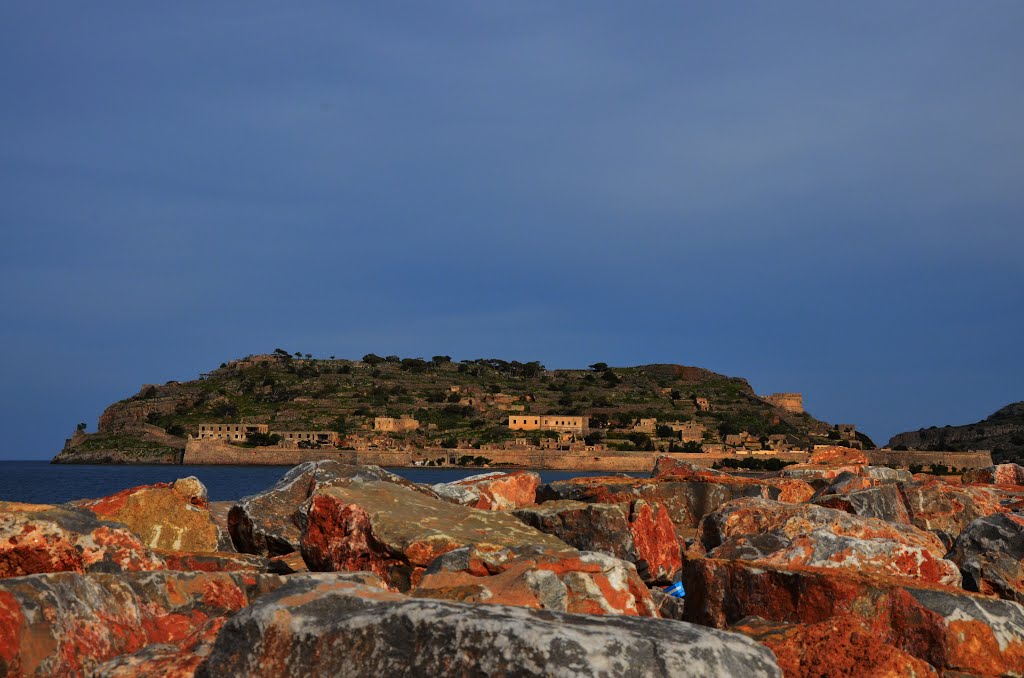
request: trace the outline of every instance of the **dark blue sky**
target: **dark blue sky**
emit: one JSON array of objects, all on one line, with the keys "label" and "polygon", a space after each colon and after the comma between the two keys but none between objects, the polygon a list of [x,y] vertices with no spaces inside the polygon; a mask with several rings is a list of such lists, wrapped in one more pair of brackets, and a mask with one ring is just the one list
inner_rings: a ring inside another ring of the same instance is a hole
[{"label": "dark blue sky", "polygon": [[151,382],[191,378],[229,358],[276,348],[354,358],[366,353],[540,360],[549,367],[680,362],[748,378],[757,391],[802,390],[809,412],[832,422],[854,422],[880,443],[899,430],[978,419],[1024,395],[1024,2],[572,3],[304,3],[301,12],[275,3],[4,3],[0,8],[0,342],[0,426],[6,458],[49,458],[81,419],[92,428],[103,407]]}]

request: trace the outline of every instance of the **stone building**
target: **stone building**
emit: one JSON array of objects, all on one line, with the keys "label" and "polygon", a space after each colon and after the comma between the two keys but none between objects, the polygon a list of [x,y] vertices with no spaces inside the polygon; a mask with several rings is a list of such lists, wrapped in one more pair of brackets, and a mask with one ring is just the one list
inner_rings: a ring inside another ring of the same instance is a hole
[{"label": "stone building", "polygon": [[758,438],[746,431],[743,431],[738,434],[730,434],[725,436],[724,443],[726,448],[750,450],[759,450],[762,446]]},{"label": "stone building", "polygon": [[420,422],[414,418],[408,415],[403,415],[399,418],[387,417],[375,417],[374,422],[374,431],[389,432],[403,433],[420,429]]},{"label": "stone building", "polygon": [[648,434],[655,434],[657,427],[657,418],[641,418],[636,421],[632,427],[632,431]]},{"label": "stone building", "polygon": [[694,402],[698,410],[704,412],[710,411],[710,403],[708,399],[703,397],[695,397]]},{"label": "stone building", "polygon": [[281,436],[281,446],[297,446],[302,443],[313,445],[328,445],[337,447],[340,442],[340,437],[338,433],[334,431],[274,431],[275,434]]},{"label": "stone building", "polygon": [[675,431],[680,434],[680,438],[682,442],[702,442],[707,429],[703,424],[695,421],[688,421],[686,422],[674,422],[668,425]]},{"label": "stone building", "polygon": [[511,415],[508,424],[510,430],[550,430],[562,432],[581,434],[586,433],[589,429],[589,416],[556,415]]},{"label": "stone building", "polygon": [[804,411],[801,393],[775,393],[762,397],[762,400],[785,411],[797,414],[803,413]]},{"label": "stone building", "polygon": [[200,423],[198,429],[198,439],[220,439],[235,442],[245,442],[250,434],[257,433],[267,434],[270,426],[266,424],[239,424],[217,423]]}]

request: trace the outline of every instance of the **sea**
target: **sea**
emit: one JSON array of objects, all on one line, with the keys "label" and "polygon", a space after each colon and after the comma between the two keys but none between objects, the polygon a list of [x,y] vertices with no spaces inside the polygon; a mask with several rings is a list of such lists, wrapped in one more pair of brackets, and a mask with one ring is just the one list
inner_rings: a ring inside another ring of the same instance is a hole
[{"label": "sea", "polygon": [[[256,493],[274,484],[291,467],[285,466],[134,465],[74,465],[52,464],[45,461],[0,461],[0,500],[30,503],[63,503],[71,500],[103,497],[131,487],[160,482],[171,482],[181,477],[196,476],[208,488],[210,501],[229,501]],[[469,476],[494,471],[484,468],[389,468],[391,472],[418,483],[433,484],[458,480]],[[539,470],[543,483],[583,476],[607,475],[607,472],[584,472]],[[650,474],[630,474],[640,476]]]}]

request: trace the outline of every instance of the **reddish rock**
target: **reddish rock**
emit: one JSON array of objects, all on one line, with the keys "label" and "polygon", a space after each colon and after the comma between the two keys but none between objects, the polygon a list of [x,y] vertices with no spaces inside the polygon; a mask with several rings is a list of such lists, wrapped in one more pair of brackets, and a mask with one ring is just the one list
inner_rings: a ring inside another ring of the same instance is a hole
[{"label": "reddish rock", "polygon": [[141,543],[138,537],[121,524],[98,520],[91,512],[73,508],[0,502],[0,577],[14,577],[38,573],[61,572],[109,572],[162,569],[164,563]]},{"label": "reddish rock", "polygon": [[856,617],[839,615],[818,623],[796,624],[769,621],[758,617],[748,617],[730,627],[730,631],[743,633],[771,649],[786,678],[819,678],[823,676],[858,678],[862,676],[901,678],[907,677],[938,676],[936,670],[928,663],[887,643],[880,637],[870,632]]},{"label": "reddish rock", "polygon": [[905,524],[892,524],[879,519],[862,517],[815,505],[794,505],[758,499],[745,499],[733,501],[705,517],[699,532],[700,543],[709,557],[748,560],[760,563],[789,567],[843,568],[892,576],[906,577],[958,587],[961,582],[960,571],[953,562],[943,559],[946,549],[935,535]]},{"label": "reddish rock", "polygon": [[150,645],[158,644],[182,651],[193,650],[216,633],[216,621],[242,609],[256,596],[280,586],[285,580],[274,575],[255,575],[239,573],[187,573],[164,571],[147,573],[97,574],[58,573],[0,580],[0,667],[6,675],[78,675],[94,672],[104,662],[118,656],[132,654]]},{"label": "reddish rock", "polygon": [[814,624],[850,614],[858,619],[868,631],[886,643],[927,662],[940,671],[958,671],[980,676],[1013,675],[1024,665],[1024,608],[1014,602],[986,597],[946,587],[908,584],[907,580],[801,568],[780,568],[734,560],[691,558],[684,562],[683,581],[687,592],[685,620],[724,629],[749,616],[790,623]]},{"label": "reddish rock", "polygon": [[666,477],[672,477],[678,480],[702,480],[728,478],[734,477],[729,472],[701,466],[685,461],[666,456],[661,456],[656,461],[651,477],[655,478]]},{"label": "reddish rock", "polygon": [[302,557],[300,552],[295,552],[270,558],[270,571],[279,574],[291,574],[296,573],[309,572],[309,569]]},{"label": "reddish rock", "polygon": [[857,516],[841,511],[809,504],[790,504],[754,498],[733,501],[712,513],[702,521],[698,535],[701,546],[706,550],[713,549],[732,537],[751,536],[772,532],[791,540],[800,535],[823,529],[835,535],[863,539],[885,539],[924,549],[936,558],[942,558],[947,550],[935,535],[910,525],[891,523],[879,519]]},{"label": "reddish rock", "polygon": [[931,476],[915,476],[915,482],[901,485],[903,496],[913,525],[922,529],[941,531],[953,539],[971,522],[978,518],[1009,511],[1000,502],[1001,495],[994,486],[962,485],[953,484]]},{"label": "reddish rock", "polygon": [[1001,598],[1024,604],[1024,516],[1000,513],[973,521],[959,535],[948,557],[958,565],[964,576],[964,588],[982,593],[997,595]]},{"label": "reddish rock", "polygon": [[978,483],[1002,485],[1024,486],[1024,466],[1012,463],[1008,463],[977,469],[971,469],[962,474],[962,482],[967,483]]},{"label": "reddish rock", "polygon": [[468,547],[446,553],[431,564],[420,583],[412,591],[413,596],[451,600],[462,602],[509,605],[584,614],[614,614],[638,616],[658,616],[648,589],[631,564],[602,554],[572,550],[556,550],[533,547],[494,550],[477,547]]},{"label": "reddish rock", "polygon": [[313,571],[369,571],[378,574],[391,586],[400,590],[407,590],[418,582],[426,566],[437,557],[449,551],[469,545],[517,546],[530,544],[560,549],[569,548],[564,542],[527,526],[507,513],[473,509],[444,501],[391,482],[361,481],[322,490],[313,496],[308,513],[308,525],[301,542],[303,559]]},{"label": "reddish rock", "polygon": [[681,551],[678,537],[666,510],[659,505],[652,505],[643,500],[636,500],[629,504],[589,504],[573,501],[555,501],[513,511],[514,515],[528,525],[553,536],[582,551],[596,551],[633,563],[645,582],[666,584],[681,566]]},{"label": "reddish rock", "polygon": [[94,674],[106,678],[193,678],[197,669],[210,653],[217,636],[226,621],[226,617],[216,617],[207,621],[203,628],[195,634],[194,640],[179,646],[164,644],[155,644],[149,645],[131,654],[121,655],[98,665]]},{"label": "reddish rock", "polygon": [[809,464],[836,466],[867,466],[869,463],[867,456],[860,450],[848,447],[834,446],[814,450],[811,455],[808,461]]},{"label": "reddish rock", "polygon": [[161,483],[127,489],[105,498],[77,501],[73,505],[90,511],[100,518],[122,523],[134,532],[149,548],[156,548],[191,551],[218,551],[223,546],[230,548],[226,535],[222,534],[207,507],[207,489],[196,477],[177,479],[174,483]]},{"label": "reddish rock", "polygon": [[584,477],[544,484],[538,490],[538,501],[543,502],[555,500],[572,500],[590,503],[613,503],[628,506],[638,499],[665,507],[678,535],[687,528],[697,527],[702,517],[728,501],[741,497],[759,497],[789,501],[807,501],[814,495],[814,488],[802,482],[783,479],[758,479],[726,476],[696,480],[676,480],[671,474],[658,478],[642,479],[622,476]]},{"label": "reddish rock", "polygon": [[528,471],[516,471],[508,473],[498,472],[472,476],[453,482],[433,485],[431,489],[443,499],[472,508],[487,510],[508,510],[533,505],[536,499],[536,491],[541,481],[539,474]]},{"label": "reddish rock", "polygon": [[437,496],[427,489],[375,466],[353,466],[330,460],[301,463],[291,469],[272,487],[260,493],[240,499],[230,510],[228,520],[230,535],[236,549],[241,552],[272,556],[282,555],[299,550],[299,545],[305,525],[310,497],[321,489],[347,485],[356,480],[375,480],[392,483],[431,497]]},{"label": "reddish rock", "polygon": [[[241,554],[233,552],[191,552],[155,549],[154,553],[162,558],[168,570],[202,572],[222,572],[235,571],[266,572],[271,571],[271,561],[264,557],[251,554]],[[284,574],[287,572],[278,572],[274,569],[275,573]]]}]

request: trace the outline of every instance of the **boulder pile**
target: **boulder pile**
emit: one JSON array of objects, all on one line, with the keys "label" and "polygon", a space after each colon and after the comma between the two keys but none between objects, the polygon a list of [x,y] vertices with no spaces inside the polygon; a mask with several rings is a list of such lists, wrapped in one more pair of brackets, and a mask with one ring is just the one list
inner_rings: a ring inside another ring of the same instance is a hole
[{"label": "boulder pile", "polygon": [[[754,475],[704,469],[663,457],[648,479],[622,475],[571,479],[544,484],[533,472],[492,473],[425,487],[379,468],[324,461],[298,465],[267,490],[231,503],[212,504],[197,478],[128,489],[108,497],[55,506],[0,502],[0,676],[89,675],[117,676],[442,675],[707,676],[1024,675],[1024,468],[1008,464],[945,479],[871,466],[857,450],[833,447],[779,473]],[[664,587],[680,582],[686,598],[669,596]]]}]

